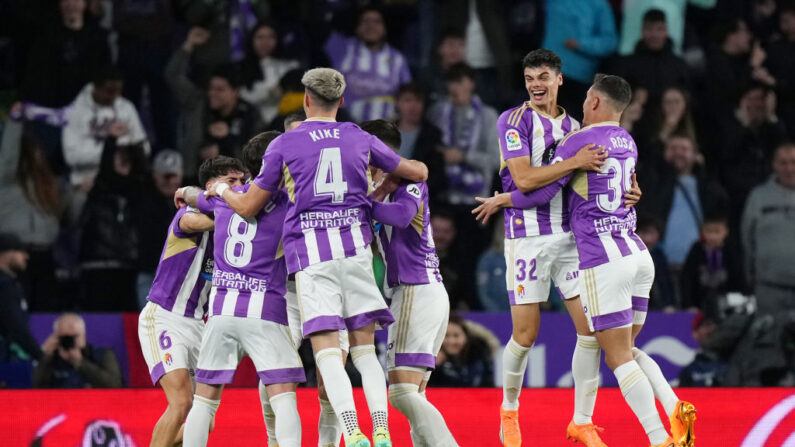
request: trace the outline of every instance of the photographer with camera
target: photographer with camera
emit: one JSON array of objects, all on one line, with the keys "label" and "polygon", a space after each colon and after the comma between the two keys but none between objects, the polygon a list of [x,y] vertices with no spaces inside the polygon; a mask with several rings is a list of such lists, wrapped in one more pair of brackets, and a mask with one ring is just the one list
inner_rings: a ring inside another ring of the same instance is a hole
[{"label": "photographer with camera", "polygon": [[86,343],[86,333],[85,322],[79,315],[72,313],[64,313],[54,322],[54,332],[47,338],[42,347],[44,356],[34,371],[33,383],[35,388],[113,388],[122,386],[122,377],[119,365],[115,355],[111,349],[96,347]]}]

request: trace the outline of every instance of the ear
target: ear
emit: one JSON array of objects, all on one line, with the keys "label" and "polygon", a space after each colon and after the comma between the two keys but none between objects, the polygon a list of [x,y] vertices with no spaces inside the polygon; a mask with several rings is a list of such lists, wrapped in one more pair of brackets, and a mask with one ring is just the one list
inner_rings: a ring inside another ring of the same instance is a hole
[{"label": "ear", "polygon": [[592,110],[595,110],[599,108],[601,102],[601,98],[598,96],[594,96],[593,107],[592,105]]},{"label": "ear", "polygon": [[309,107],[310,105],[310,98],[309,100],[310,95],[306,93],[304,95],[304,105],[305,107]]},{"label": "ear", "polygon": [[558,76],[557,84],[558,82],[558,86],[564,85],[563,84],[563,78],[562,73],[558,73],[557,78]]}]

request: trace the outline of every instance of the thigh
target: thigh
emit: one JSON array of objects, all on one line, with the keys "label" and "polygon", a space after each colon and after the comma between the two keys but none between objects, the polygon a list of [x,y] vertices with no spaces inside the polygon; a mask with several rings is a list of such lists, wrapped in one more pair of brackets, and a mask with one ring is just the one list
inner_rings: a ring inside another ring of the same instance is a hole
[{"label": "thigh", "polygon": [[209,317],[209,319],[204,331],[196,375],[196,382],[212,385],[219,385],[232,383],[238,365],[243,355],[242,349],[237,336],[237,328],[242,318],[220,315]]},{"label": "thigh", "polygon": [[505,244],[506,274],[506,281],[510,304],[515,305],[546,302],[549,296],[550,276],[550,265],[545,259],[544,251],[545,237],[540,236],[512,239],[506,239]]},{"label": "thigh", "polygon": [[550,264],[550,277],[554,282],[560,297],[567,300],[580,295],[579,272],[579,256],[574,237],[572,233],[561,234],[548,251],[551,257]]},{"label": "thigh", "polygon": [[583,306],[591,331],[598,331],[631,326],[633,321],[632,300],[632,287],[637,268],[633,257],[629,256],[591,268],[582,270],[580,276]]},{"label": "thigh", "polygon": [[243,351],[248,354],[254,364],[261,382],[266,386],[275,384],[305,382],[304,369],[298,353],[292,342],[290,331],[287,326],[270,321],[247,318],[237,323],[237,337],[241,344]]},{"label": "thigh", "polygon": [[148,303],[144,308],[139,317],[139,339],[145,359],[149,368],[151,377],[154,385],[165,374],[173,370],[186,369],[192,378],[195,374],[204,323],[200,320],[196,320],[173,314],[154,303]]},{"label": "thigh", "polygon": [[340,260],[340,275],[343,279],[342,283],[343,295],[343,309],[346,327],[350,331],[365,327],[374,323],[382,328],[386,328],[395,320],[375,282],[372,266],[372,253],[369,249],[352,257]]},{"label": "thigh", "polygon": [[655,269],[653,261],[648,250],[643,250],[633,256],[635,257],[637,266],[637,272],[634,279],[632,289],[633,324],[639,326],[644,324],[648,310],[650,293],[655,277]]},{"label": "thigh", "polygon": [[337,273],[337,260],[328,261],[310,266],[296,274],[296,291],[298,307],[301,321],[303,336],[308,337],[314,333],[326,331],[336,331],[345,328],[341,281]]},{"label": "thigh", "polygon": [[287,281],[287,290],[285,296],[288,323],[293,343],[297,349],[301,345],[303,338],[303,333],[301,323],[301,318],[298,303],[298,299],[296,291],[296,286],[294,281]]}]

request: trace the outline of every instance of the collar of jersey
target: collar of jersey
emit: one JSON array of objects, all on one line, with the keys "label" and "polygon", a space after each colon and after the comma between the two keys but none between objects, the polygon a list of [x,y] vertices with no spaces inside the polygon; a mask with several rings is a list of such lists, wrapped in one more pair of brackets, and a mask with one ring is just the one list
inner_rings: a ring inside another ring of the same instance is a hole
[{"label": "collar of jersey", "polygon": [[308,118],[303,121],[307,122],[311,122],[313,121],[322,122],[336,122],[336,120],[332,118],[324,117],[314,117],[312,118]]},{"label": "collar of jersey", "polygon": [[616,121],[604,121],[606,122],[601,122],[592,124],[584,127],[579,130],[583,130],[595,127],[610,126],[620,126],[620,123]]},{"label": "collar of jersey", "polygon": [[552,119],[561,119],[565,117],[567,113],[563,107],[559,105],[556,106],[560,112],[558,116],[552,116],[541,110],[536,107],[531,101],[527,101],[528,106],[536,112],[545,117]]}]

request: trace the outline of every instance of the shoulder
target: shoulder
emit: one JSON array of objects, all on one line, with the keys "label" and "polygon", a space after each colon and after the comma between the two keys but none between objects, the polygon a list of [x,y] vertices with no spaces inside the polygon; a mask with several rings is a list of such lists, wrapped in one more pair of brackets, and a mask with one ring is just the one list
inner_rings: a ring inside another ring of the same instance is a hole
[{"label": "shoulder", "polygon": [[522,119],[531,109],[524,103],[520,105],[507,110],[503,112],[499,115],[498,122],[501,126],[517,127],[522,120]]},{"label": "shoulder", "polygon": [[418,200],[422,200],[424,196],[427,196],[428,189],[427,188],[427,184],[424,182],[420,182],[416,183],[412,182],[405,182],[401,183],[395,193],[395,196],[407,195],[412,197]]}]

